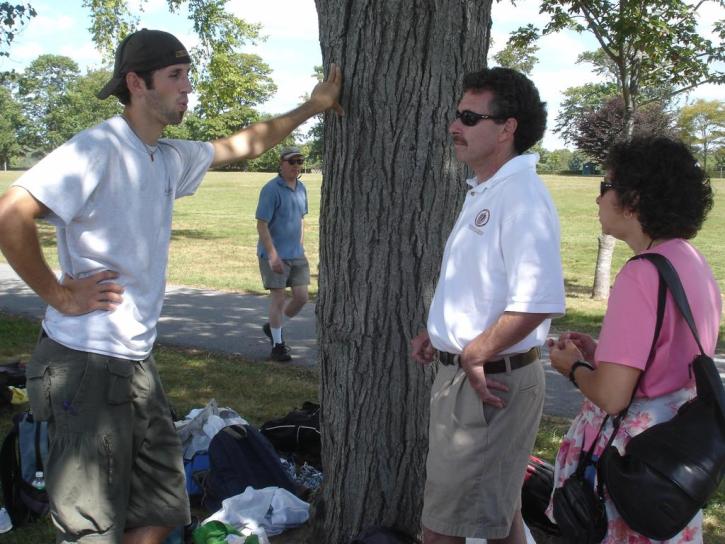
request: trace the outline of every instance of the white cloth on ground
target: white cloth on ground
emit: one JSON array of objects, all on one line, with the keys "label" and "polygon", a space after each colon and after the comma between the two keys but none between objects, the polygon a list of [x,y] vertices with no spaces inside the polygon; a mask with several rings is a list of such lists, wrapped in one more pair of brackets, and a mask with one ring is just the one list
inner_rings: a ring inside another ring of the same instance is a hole
[{"label": "white cloth on ground", "polygon": [[248,526],[252,521],[262,528],[270,536],[274,536],[283,532],[284,530],[304,524],[309,518],[309,504],[303,501],[285,489],[274,487],[268,487],[260,490],[256,490],[250,486],[242,493],[223,500],[221,509],[205,519],[203,523],[216,520],[237,528]]}]

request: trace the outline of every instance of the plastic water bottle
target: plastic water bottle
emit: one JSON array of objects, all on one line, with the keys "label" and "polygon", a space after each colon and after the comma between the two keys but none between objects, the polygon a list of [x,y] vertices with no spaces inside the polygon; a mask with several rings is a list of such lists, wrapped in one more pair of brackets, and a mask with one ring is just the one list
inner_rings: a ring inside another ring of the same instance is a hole
[{"label": "plastic water bottle", "polygon": [[42,471],[37,471],[31,483],[32,487],[36,489],[41,491],[45,489],[45,485],[44,474]]}]

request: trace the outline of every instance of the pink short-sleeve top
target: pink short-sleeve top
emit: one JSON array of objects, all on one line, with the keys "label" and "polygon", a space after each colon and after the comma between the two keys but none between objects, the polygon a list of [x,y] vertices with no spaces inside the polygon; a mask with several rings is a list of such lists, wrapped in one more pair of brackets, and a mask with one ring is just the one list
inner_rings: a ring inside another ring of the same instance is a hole
[{"label": "pink short-sleeve top", "polygon": [[[612,288],[595,355],[595,361],[620,364],[640,369],[645,369],[652,342],[656,321],[659,279],[655,266],[648,261],[638,260],[627,263],[619,273]],[[668,258],[677,271],[687,296],[704,350],[712,357],[716,346],[722,309],[722,300],[718,285],[706,260],[693,246],[683,239],[671,239],[654,247],[647,252],[659,253]],[[657,343],[654,358],[641,380],[636,396],[657,397],[684,387],[694,379],[690,366],[699,349],[685,321],[680,314],[668,290],[663,324]]]}]

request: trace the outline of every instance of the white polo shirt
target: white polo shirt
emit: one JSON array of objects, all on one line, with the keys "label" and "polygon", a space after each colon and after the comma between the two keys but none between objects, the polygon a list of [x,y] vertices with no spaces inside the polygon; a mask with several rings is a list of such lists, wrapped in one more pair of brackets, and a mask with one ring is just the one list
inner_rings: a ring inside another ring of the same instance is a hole
[{"label": "white polo shirt", "polygon": [[[563,315],[565,308],[564,287],[560,253],[560,229],[557,213],[547,189],[534,170],[539,155],[528,154],[515,157],[502,166],[492,178],[479,184],[475,177],[466,181],[470,186],[463,207],[446,244],[439,279],[429,312],[427,328],[433,346],[440,351],[459,354],[468,343],[496,322],[500,315],[506,311],[528,313],[544,313],[554,317]],[[523,340],[503,351],[500,355],[520,353],[544,344],[550,325],[550,318],[545,320]]]}]

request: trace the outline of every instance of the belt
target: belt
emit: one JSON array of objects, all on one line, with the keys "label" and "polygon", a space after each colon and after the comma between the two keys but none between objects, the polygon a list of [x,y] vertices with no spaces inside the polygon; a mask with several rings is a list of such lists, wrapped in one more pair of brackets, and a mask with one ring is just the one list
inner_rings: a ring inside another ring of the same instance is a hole
[{"label": "belt", "polygon": [[[532,347],[529,351],[504,357],[500,359],[486,362],[484,368],[486,374],[506,373],[509,368],[512,371],[528,365],[536,361],[540,358],[540,351],[538,347]],[[459,354],[455,354],[444,352],[439,352],[439,357],[440,363],[446,366],[459,364]]]}]

